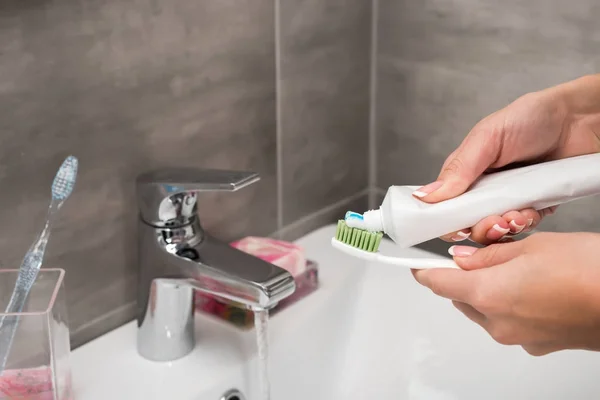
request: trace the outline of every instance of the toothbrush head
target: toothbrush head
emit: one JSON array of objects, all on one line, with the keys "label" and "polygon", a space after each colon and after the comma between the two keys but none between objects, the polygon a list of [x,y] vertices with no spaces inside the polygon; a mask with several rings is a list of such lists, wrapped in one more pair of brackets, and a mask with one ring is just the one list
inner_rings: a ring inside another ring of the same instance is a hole
[{"label": "toothbrush head", "polygon": [[367,252],[377,252],[383,236],[383,233],[379,232],[371,232],[356,228],[349,227],[344,220],[339,220],[336,231],[335,239],[345,244]]},{"label": "toothbrush head", "polygon": [[62,201],[66,200],[72,192],[75,184],[78,168],[78,159],[73,156],[68,156],[64,161],[58,171],[53,181],[51,189],[52,193],[52,199]]}]

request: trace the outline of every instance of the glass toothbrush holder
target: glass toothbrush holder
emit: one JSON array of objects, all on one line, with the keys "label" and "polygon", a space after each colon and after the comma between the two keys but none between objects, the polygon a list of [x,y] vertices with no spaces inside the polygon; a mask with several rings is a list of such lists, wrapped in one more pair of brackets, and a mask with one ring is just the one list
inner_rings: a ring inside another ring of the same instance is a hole
[{"label": "glass toothbrush holder", "polygon": [[7,347],[5,343],[0,343],[0,357],[8,350],[8,355],[4,371],[0,371],[0,400],[71,400],[70,343],[65,296],[64,279],[65,271],[61,269],[41,269],[30,291],[22,312],[11,314],[4,313],[8,304],[18,276],[18,270],[0,270],[0,321],[4,330],[17,323],[11,347]]}]

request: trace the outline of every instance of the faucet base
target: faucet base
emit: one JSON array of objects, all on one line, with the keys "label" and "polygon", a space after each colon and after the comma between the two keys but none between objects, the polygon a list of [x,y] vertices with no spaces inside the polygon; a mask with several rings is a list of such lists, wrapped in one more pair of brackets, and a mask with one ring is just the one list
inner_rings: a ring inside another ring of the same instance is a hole
[{"label": "faucet base", "polygon": [[145,316],[138,329],[137,342],[138,351],[144,358],[154,361],[171,361],[183,357],[191,352],[195,347],[194,326],[194,290],[185,279],[175,279],[159,278],[152,281],[148,303]]}]

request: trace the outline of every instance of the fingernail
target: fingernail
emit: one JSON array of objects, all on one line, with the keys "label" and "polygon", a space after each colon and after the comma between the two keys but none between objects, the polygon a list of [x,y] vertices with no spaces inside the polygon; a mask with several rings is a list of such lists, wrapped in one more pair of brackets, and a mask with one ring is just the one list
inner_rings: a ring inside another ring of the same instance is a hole
[{"label": "fingernail", "polygon": [[524,232],[530,232],[532,230],[532,226],[534,221],[533,219],[528,219],[527,223],[527,227],[524,230]]},{"label": "fingernail", "polygon": [[418,189],[412,193],[414,197],[422,198],[433,192],[438,189],[443,185],[443,181],[437,181],[432,183],[431,183],[422,187]]},{"label": "fingernail", "polygon": [[451,237],[451,240],[457,242],[465,240],[469,238],[471,234],[471,231],[469,230],[464,230],[462,231],[457,231],[455,235]]},{"label": "fingernail", "polygon": [[448,250],[449,254],[455,257],[467,257],[472,255],[477,249],[478,248],[467,246],[451,246]]},{"label": "fingernail", "polygon": [[510,229],[508,228],[503,228],[498,224],[496,224],[487,232],[486,237],[491,240],[497,240],[499,239],[510,231]]},{"label": "fingernail", "polygon": [[512,228],[512,232],[516,234],[520,233],[525,227],[527,225],[518,225],[513,219],[509,224]]}]

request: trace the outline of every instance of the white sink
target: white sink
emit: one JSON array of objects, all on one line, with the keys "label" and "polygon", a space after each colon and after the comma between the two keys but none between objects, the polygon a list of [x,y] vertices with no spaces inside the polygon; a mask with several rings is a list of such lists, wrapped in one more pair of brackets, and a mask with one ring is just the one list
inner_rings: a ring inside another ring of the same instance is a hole
[{"label": "white sink", "polygon": [[[446,300],[439,298],[415,282],[409,270],[378,264],[369,264],[336,251],[329,244],[336,227],[332,225],[316,230],[297,242],[305,248],[308,258],[318,262],[321,288],[275,316],[270,322],[270,376],[273,400],[390,399],[444,399],[516,399],[600,399],[600,380],[596,376],[600,368],[600,353],[577,351],[561,352],[538,358],[530,356],[518,346],[508,347],[497,344],[478,326],[469,321]],[[72,356],[76,400],[142,400],[154,399],[193,400],[219,400],[228,389],[237,388],[250,400],[258,399],[255,338],[253,332],[242,332],[222,322],[198,314],[196,318],[197,346],[191,354],[175,362],[158,363],[145,360],[137,354],[135,342],[136,323],[129,323],[75,350]],[[435,255],[416,249],[398,249],[388,240],[381,247],[383,252],[411,257],[431,257]]]}]

